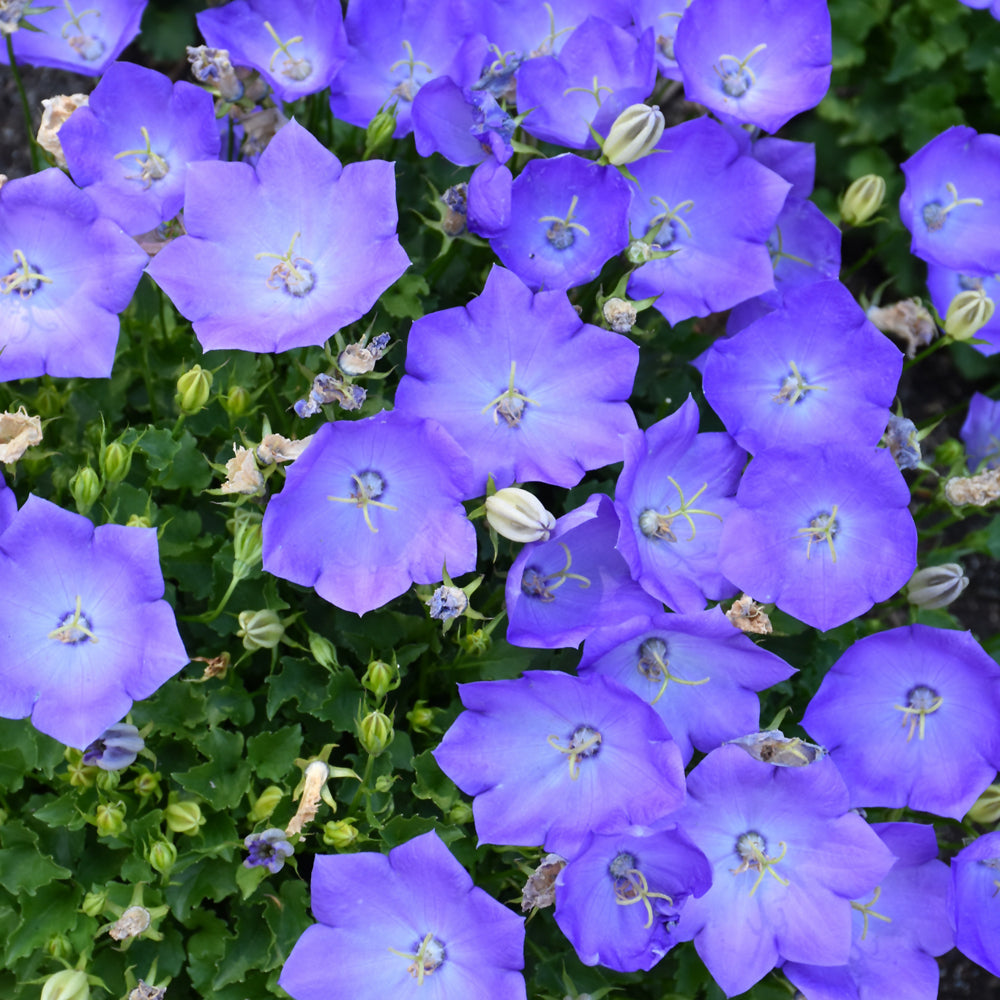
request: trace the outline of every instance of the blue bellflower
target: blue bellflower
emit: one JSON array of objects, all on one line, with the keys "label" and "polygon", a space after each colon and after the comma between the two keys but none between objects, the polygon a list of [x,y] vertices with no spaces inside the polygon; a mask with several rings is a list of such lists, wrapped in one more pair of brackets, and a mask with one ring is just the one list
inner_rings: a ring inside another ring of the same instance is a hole
[{"label": "blue bellflower", "polygon": [[294,849],[282,829],[272,828],[245,837],[244,843],[249,853],[243,864],[245,868],[266,867],[271,874],[277,874],[284,866],[285,860],[294,854]]}]

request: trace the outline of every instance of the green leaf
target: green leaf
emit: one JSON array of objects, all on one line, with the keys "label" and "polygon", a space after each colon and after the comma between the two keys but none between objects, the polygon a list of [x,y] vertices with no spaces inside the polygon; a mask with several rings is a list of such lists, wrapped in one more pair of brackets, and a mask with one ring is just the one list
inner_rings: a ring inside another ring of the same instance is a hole
[{"label": "green leaf", "polygon": [[72,872],[55,863],[51,857],[41,852],[38,846],[38,835],[18,821],[10,821],[4,827],[0,836],[3,846],[0,850],[0,884],[15,896],[24,893],[32,897],[40,887],[47,885],[57,879],[71,878]]},{"label": "green leaf", "polygon": [[3,964],[9,967],[15,961],[41,948],[49,937],[75,924],[79,916],[77,910],[81,897],[76,887],[50,884],[41,888],[33,895],[21,898],[20,922],[15,932],[4,939],[5,946]]},{"label": "green leaf", "polygon": [[295,758],[299,755],[302,744],[302,733],[300,725],[293,725],[271,732],[266,732],[250,738],[247,744],[247,755],[256,775],[266,780],[280,781],[288,777]]},{"label": "green leaf", "polygon": [[176,781],[185,789],[201,796],[216,810],[225,810],[235,808],[243,798],[249,786],[251,774],[250,764],[243,755],[244,740],[242,734],[229,732],[221,729],[215,729],[194,742],[200,751],[209,761],[175,776]]},{"label": "green leaf", "polygon": [[218,989],[229,984],[241,982],[249,969],[259,969],[268,965],[263,959],[271,950],[273,935],[267,923],[255,913],[242,915],[237,921],[237,932],[236,937],[227,942],[225,955],[219,965],[217,973],[212,983],[213,989]]},{"label": "green leaf", "polygon": [[416,756],[413,761],[416,780],[412,787],[414,795],[418,798],[432,801],[444,814],[458,800],[459,794],[455,785],[439,768],[430,750]]},{"label": "green leaf", "polygon": [[403,275],[389,291],[383,294],[379,304],[392,316],[396,318],[417,319],[424,315],[424,303],[420,300],[431,292],[425,279],[417,273],[409,273]]}]

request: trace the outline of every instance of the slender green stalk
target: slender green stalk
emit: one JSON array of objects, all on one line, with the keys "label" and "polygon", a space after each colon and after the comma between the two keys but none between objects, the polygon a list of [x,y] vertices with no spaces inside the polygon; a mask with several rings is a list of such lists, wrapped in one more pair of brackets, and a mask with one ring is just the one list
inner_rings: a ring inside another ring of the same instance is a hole
[{"label": "slender green stalk", "polygon": [[9,66],[19,94],[28,137],[32,168],[32,172],[38,172],[41,168],[39,152],[34,133],[32,117],[28,99],[16,61],[13,49],[12,35],[8,33],[5,37]]}]

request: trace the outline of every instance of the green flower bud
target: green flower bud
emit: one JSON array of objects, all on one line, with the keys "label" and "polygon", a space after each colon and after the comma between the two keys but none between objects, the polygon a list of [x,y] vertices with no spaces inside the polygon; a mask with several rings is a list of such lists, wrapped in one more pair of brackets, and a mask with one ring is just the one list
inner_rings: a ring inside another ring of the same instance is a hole
[{"label": "green flower bud", "polygon": [[358,721],[358,738],[363,748],[372,756],[379,756],[390,744],[394,736],[391,718],[376,709]]},{"label": "green flower bud", "polygon": [[467,824],[473,820],[473,814],[471,806],[464,801],[460,801],[451,807],[448,813],[448,821],[450,825],[462,825]]},{"label": "green flower bud", "polygon": [[506,487],[485,499],[486,517],[489,524],[497,533],[508,539],[520,543],[548,540],[551,530],[555,524],[555,519],[532,493],[518,487]]},{"label": "green flower bud", "polygon": [[459,641],[459,645],[466,654],[477,656],[483,655],[490,647],[492,641],[490,635],[483,629],[476,629],[476,630],[462,637]]},{"label": "green flower bud", "polygon": [[950,467],[960,462],[964,462],[965,456],[965,452],[962,444],[953,438],[949,438],[936,447],[934,457],[935,464],[947,467]]},{"label": "green flower bud", "polygon": [[266,788],[255,801],[249,813],[249,819],[255,825],[267,820],[272,814],[284,795],[284,791],[275,784]]},{"label": "green flower bud", "polygon": [[49,937],[45,942],[44,949],[48,955],[57,959],[68,959],[73,952],[73,948],[68,938],[59,932]]},{"label": "green flower bud", "polygon": [[213,376],[211,372],[203,369],[197,364],[180,376],[177,382],[177,393],[175,400],[181,413],[190,416],[198,413],[204,408],[210,398]]},{"label": "green flower bud", "polygon": [[368,665],[361,681],[362,685],[380,701],[385,698],[386,694],[390,691],[398,688],[401,682],[399,674],[398,667],[381,660],[373,660]]},{"label": "green flower bud", "polygon": [[311,653],[316,661],[326,669],[335,669],[338,665],[335,646],[329,639],[315,632],[309,632],[308,642]]},{"label": "green flower bud", "polygon": [[47,420],[60,414],[65,407],[66,399],[63,394],[54,385],[43,385],[34,396],[34,408],[43,420]]},{"label": "green flower bud", "polygon": [[994,783],[989,786],[980,796],[967,814],[967,818],[976,823],[986,825],[994,824],[1000,821],[1000,784]]},{"label": "green flower bud", "polygon": [[125,822],[126,810],[123,802],[119,801],[112,804],[101,804],[97,805],[95,824],[99,835],[105,837],[119,837],[125,828]]},{"label": "green flower bud", "polygon": [[916,570],[907,587],[907,598],[910,603],[924,610],[943,608],[951,603],[962,593],[969,583],[962,566],[956,562]]},{"label": "green flower bud", "polygon": [[113,791],[118,787],[122,776],[120,772],[112,771],[99,770],[95,778],[95,783],[98,789],[104,792],[109,792]]},{"label": "green flower bud", "polygon": [[227,413],[234,418],[242,417],[250,411],[252,404],[252,399],[248,390],[241,386],[233,386],[222,399],[222,404]]},{"label": "green flower bud", "polygon": [[147,516],[143,515],[131,514],[126,523],[126,527],[141,527],[148,528],[152,526],[151,519]]},{"label": "green flower bud", "polygon": [[136,794],[144,799],[152,796],[159,797],[160,793],[160,774],[143,769],[133,780],[132,786]]},{"label": "green flower bud", "polygon": [[164,813],[166,824],[171,832],[194,835],[205,822],[199,804],[193,801],[174,801],[169,803]]},{"label": "green flower bud", "polygon": [[664,116],[659,107],[653,107],[643,104],[634,104],[622,111],[612,125],[602,147],[603,158],[612,165],[625,165],[641,158],[652,152],[663,133],[665,126]]},{"label": "green flower bud", "polygon": [[86,765],[82,764],[82,759],[79,758],[74,760],[70,760],[68,764],[67,773],[71,786],[79,788],[88,788],[94,786],[99,769],[95,766]]},{"label": "green flower bud", "polygon": [[245,649],[251,652],[261,649],[273,649],[278,645],[285,633],[285,628],[279,615],[270,609],[263,609],[258,611],[243,611],[238,616],[239,629],[237,635],[242,639]]},{"label": "green flower bud", "polygon": [[101,494],[101,482],[96,472],[89,466],[85,466],[76,472],[69,482],[69,487],[78,511],[81,515],[86,515]]},{"label": "green flower bud", "polygon": [[853,181],[840,200],[840,211],[843,222],[850,226],[856,226],[868,220],[881,208],[886,192],[886,181],[876,174],[867,174]]},{"label": "green flower bud", "polygon": [[359,837],[359,832],[353,824],[346,820],[339,821],[328,821],[323,828],[322,838],[325,844],[338,850],[343,850],[350,846]]},{"label": "green flower bud", "polygon": [[234,573],[238,572],[241,578],[246,575],[253,569],[259,567],[262,561],[262,518],[258,515],[245,512],[235,517],[233,526],[234,542]]},{"label": "green flower bud", "polygon": [[163,875],[168,875],[176,863],[178,855],[177,847],[171,842],[166,840],[158,840],[151,845],[148,852],[147,859],[153,869]]},{"label": "green flower bud", "polygon": [[41,1000],[89,1000],[90,988],[86,974],[79,970],[66,969],[56,973],[47,978],[42,988],[41,995]]},{"label": "green flower bud", "polygon": [[102,450],[99,457],[99,464],[101,475],[106,482],[116,483],[122,480],[127,476],[130,469],[132,458],[132,449],[125,446],[119,441],[113,441],[105,446]]},{"label": "green flower bud", "polygon": [[973,338],[978,331],[990,321],[995,309],[995,303],[985,295],[984,289],[973,289],[960,292],[953,298],[948,308],[944,324],[945,332],[956,340],[967,340]]},{"label": "green flower bud", "polygon": [[370,122],[366,129],[364,154],[363,159],[368,160],[389,147],[396,125],[396,112],[394,104],[379,111]]},{"label": "green flower bud", "polygon": [[412,729],[419,732],[426,732],[430,730],[433,724],[435,713],[435,709],[428,707],[425,701],[421,699],[415,703],[414,709],[406,713],[406,717]]},{"label": "green flower bud", "polygon": [[97,917],[101,915],[107,902],[107,893],[104,889],[99,891],[86,893],[80,910],[85,914],[91,917]]}]

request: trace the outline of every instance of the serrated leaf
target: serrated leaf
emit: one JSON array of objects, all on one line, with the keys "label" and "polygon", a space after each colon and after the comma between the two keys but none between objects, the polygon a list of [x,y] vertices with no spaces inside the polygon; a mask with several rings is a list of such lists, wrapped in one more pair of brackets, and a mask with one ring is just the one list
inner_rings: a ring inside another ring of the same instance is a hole
[{"label": "serrated leaf", "polygon": [[39,888],[57,880],[71,877],[72,872],[55,863],[51,857],[40,850],[38,835],[16,820],[4,825],[0,839],[0,884],[15,896],[24,893],[33,897]]},{"label": "serrated leaf", "polygon": [[287,778],[295,758],[299,756],[302,744],[302,733],[300,725],[293,725],[271,732],[266,732],[250,738],[247,743],[247,756],[256,776],[267,780],[278,781]]},{"label": "serrated leaf", "polygon": [[232,809],[241,801],[249,786],[251,771],[250,765],[243,755],[244,740],[242,734],[230,732],[220,729],[214,729],[195,742],[200,752],[209,758],[207,762],[175,776],[176,781],[184,788],[201,796],[216,810]]},{"label": "serrated leaf", "polygon": [[414,795],[418,798],[432,801],[442,812],[446,812],[458,800],[459,794],[455,785],[441,770],[433,756],[432,751],[428,750],[416,756],[413,761],[416,780],[412,787]]}]

